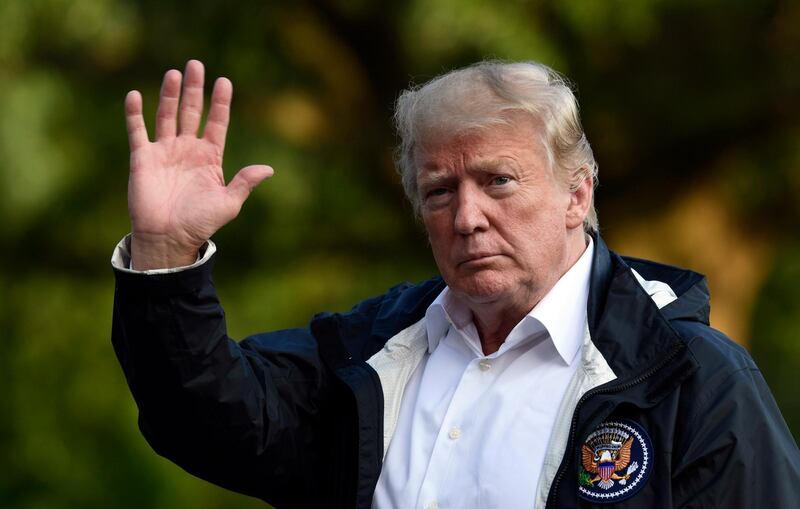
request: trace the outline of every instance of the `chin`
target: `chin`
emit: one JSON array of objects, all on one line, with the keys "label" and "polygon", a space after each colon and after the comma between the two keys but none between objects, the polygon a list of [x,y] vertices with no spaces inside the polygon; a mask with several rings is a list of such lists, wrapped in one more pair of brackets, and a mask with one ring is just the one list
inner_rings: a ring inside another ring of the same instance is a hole
[{"label": "chin", "polygon": [[466,277],[457,277],[451,282],[446,279],[446,281],[451,290],[465,299],[471,302],[480,303],[489,303],[500,299],[509,293],[509,286],[508,281],[503,278],[499,271],[481,271]]}]

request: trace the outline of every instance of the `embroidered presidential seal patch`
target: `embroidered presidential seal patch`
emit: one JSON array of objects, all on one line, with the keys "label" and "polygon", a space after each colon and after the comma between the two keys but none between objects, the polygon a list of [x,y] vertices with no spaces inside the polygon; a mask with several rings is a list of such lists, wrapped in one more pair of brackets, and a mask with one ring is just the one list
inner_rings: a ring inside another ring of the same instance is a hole
[{"label": "embroidered presidential seal patch", "polygon": [[633,421],[621,420],[604,422],[589,435],[582,446],[581,460],[582,466],[579,472],[579,496],[586,500],[599,503],[613,503],[629,498],[639,491],[645,484],[653,468],[653,449],[651,440],[643,428]]}]

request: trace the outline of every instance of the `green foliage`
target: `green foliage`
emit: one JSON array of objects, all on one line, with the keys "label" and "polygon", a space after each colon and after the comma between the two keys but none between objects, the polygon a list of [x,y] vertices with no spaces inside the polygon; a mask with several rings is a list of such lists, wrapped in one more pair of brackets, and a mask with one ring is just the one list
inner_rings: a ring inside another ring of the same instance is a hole
[{"label": "green foliage", "polygon": [[630,217],[663,213],[653,202],[666,204],[699,181],[718,181],[741,228],[756,228],[779,254],[756,308],[752,346],[796,433],[800,424],[799,398],[791,391],[797,355],[798,250],[789,242],[800,221],[797,130],[800,8],[789,2],[544,1],[414,0],[387,3],[337,0],[312,4],[271,1],[233,6],[222,2],[95,0],[7,0],[0,3],[0,296],[0,386],[5,390],[0,402],[0,508],[191,507],[202,509],[264,506],[193,478],[150,450],[136,428],[136,411],[109,342],[113,283],[108,260],[114,244],[127,232],[126,199],[127,146],[122,113],[122,98],[131,87],[142,91],[151,129],[162,72],[193,57],[206,62],[208,76],[227,75],[236,87],[226,162],[228,176],[245,164],[263,162],[274,165],[277,175],[253,194],[239,218],[217,235],[220,253],[216,277],[234,337],[304,323],[315,311],[345,308],[402,280],[420,280],[436,273],[422,232],[405,203],[392,164],[391,104],[401,88],[480,58],[538,59],[565,72],[577,85],[585,123],[602,168],[599,201],[603,229],[622,231]]},{"label": "green foliage", "polygon": [[800,403],[795,386],[797,375],[800,370],[800,342],[797,335],[800,330],[800,299],[798,299],[798,287],[800,287],[800,245],[796,241],[779,251],[772,269],[758,299],[753,318],[753,339],[751,344],[753,356],[761,369],[773,393],[790,428],[794,431],[796,441],[800,430]]},{"label": "green foliage", "polygon": [[591,479],[592,476],[587,472],[585,470],[581,469],[578,474],[579,480],[579,485],[584,486],[589,486],[589,487],[593,486]]}]

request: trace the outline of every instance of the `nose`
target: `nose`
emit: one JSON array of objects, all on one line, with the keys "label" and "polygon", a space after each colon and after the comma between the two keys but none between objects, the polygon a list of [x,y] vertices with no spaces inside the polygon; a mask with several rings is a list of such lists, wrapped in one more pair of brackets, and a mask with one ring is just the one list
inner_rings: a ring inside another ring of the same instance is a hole
[{"label": "nose", "polygon": [[455,213],[454,224],[455,230],[460,234],[465,235],[469,235],[479,231],[484,231],[488,229],[489,225],[488,219],[484,210],[486,197],[481,191],[466,183],[459,188],[455,202],[456,209]]}]

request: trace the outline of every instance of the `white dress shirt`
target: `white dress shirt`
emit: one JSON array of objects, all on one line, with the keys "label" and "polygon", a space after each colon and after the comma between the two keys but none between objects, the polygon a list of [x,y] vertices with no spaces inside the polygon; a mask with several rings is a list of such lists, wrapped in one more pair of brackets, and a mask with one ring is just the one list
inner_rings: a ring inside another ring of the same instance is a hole
[{"label": "white dress shirt", "polygon": [[403,394],[397,426],[386,456],[373,501],[373,508],[532,508],[543,461],[563,395],[580,362],[580,354],[584,336],[593,244],[589,238],[589,245],[580,258],[533,309],[517,324],[497,351],[485,356],[470,311],[445,288],[426,312],[428,351],[411,377]]}]

